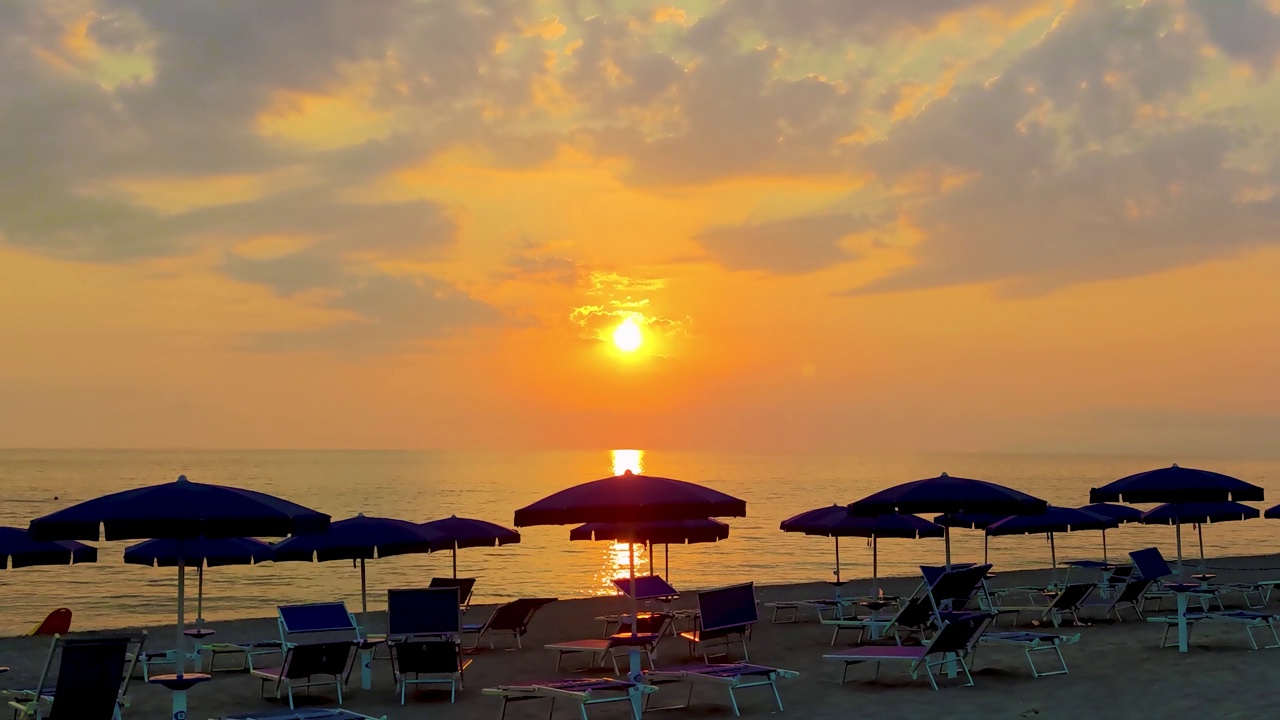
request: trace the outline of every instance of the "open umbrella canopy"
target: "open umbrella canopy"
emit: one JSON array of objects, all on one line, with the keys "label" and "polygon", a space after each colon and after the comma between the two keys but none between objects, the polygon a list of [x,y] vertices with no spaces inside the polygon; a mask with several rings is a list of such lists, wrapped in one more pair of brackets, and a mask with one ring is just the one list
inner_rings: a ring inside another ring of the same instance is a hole
[{"label": "open umbrella canopy", "polygon": [[240,565],[269,561],[274,557],[270,544],[251,538],[198,538],[180,541],[166,538],[150,540],[125,548],[124,557],[125,563],[161,567],[176,567],[181,559],[186,567]]},{"label": "open umbrella canopy", "polygon": [[1122,524],[1141,521],[1143,511],[1132,507],[1107,503],[1094,503],[1078,509],[1113,519]]},{"label": "open umbrella canopy", "polygon": [[961,512],[953,514],[945,514],[934,517],[933,522],[941,527],[980,530],[985,529],[991,525],[1012,516],[1003,514],[996,514],[972,512]]},{"label": "open umbrella canopy", "polygon": [[1013,489],[990,482],[951,476],[945,473],[937,477],[910,482],[888,488],[850,504],[849,509],[854,515],[872,516],[896,513],[914,514],[923,513],[943,513],[950,514],[969,512],[1006,516],[1020,514],[1032,514],[1043,512],[1047,505],[1045,501]]},{"label": "open umbrella canopy", "polygon": [[1169,503],[1158,506],[1142,514],[1141,523],[1146,524],[1200,524],[1235,521],[1260,517],[1260,511],[1250,506],[1235,502],[1188,502],[1186,503]]},{"label": "open umbrella canopy", "polygon": [[594,522],[645,522],[650,521],[700,519],[714,517],[746,517],[746,501],[697,484],[667,478],[627,473],[577,485],[553,494],[515,512],[514,523],[517,527],[540,525],[561,525]]},{"label": "open umbrella canopy", "polygon": [[943,536],[943,528],[915,515],[888,514],[876,516],[854,516],[845,505],[834,505],[804,512],[783,521],[779,528],[785,532],[799,532],[809,535],[830,537],[899,538],[911,539]]},{"label": "open umbrella canopy", "polygon": [[1280,505],[1277,505],[1267,509],[1264,514],[1264,517],[1268,519],[1280,519]]},{"label": "open umbrella canopy", "polygon": [[989,525],[984,529],[988,535],[995,536],[1022,534],[1055,533],[1085,530],[1100,530],[1118,527],[1119,521],[1074,508],[1049,506],[1043,514],[1007,517]]},{"label": "open umbrella canopy", "polygon": [[1246,502],[1263,501],[1264,493],[1262,488],[1230,476],[1210,471],[1174,466],[1138,473],[1090,490],[1090,502],[1161,503],[1216,502],[1227,501]]},{"label": "open umbrella canopy", "polygon": [[519,543],[521,538],[519,532],[488,521],[468,518],[460,518],[454,515],[447,518],[422,523],[418,526],[430,536],[436,549],[455,548],[491,547]]},{"label": "open umbrella canopy", "polygon": [[324,532],[329,524],[329,516],[279,498],[256,491],[188,481],[184,474],[174,482],[118,492],[83,502],[32,521],[29,529],[33,538],[47,540],[117,540],[163,538],[278,536],[307,532]]},{"label": "open umbrella canopy", "polygon": [[433,545],[433,536],[422,529],[420,525],[409,521],[361,515],[355,517],[333,522],[327,532],[296,535],[273,546],[274,561],[319,561],[371,559],[403,554],[430,552],[434,549],[446,549],[449,545],[439,546]]},{"label": "open umbrella canopy", "polygon": [[656,521],[641,523],[588,523],[570,530],[570,541],[586,540],[628,542],[658,545],[715,542],[729,538],[729,525],[712,519],[704,518],[692,520],[670,521]]},{"label": "open umbrella canopy", "polygon": [[15,569],[24,567],[54,565],[66,565],[80,563],[92,563],[97,561],[97,548],[73,541],[40,541],[32,539],[26,529],[9,527],[0,527],[0,568],[6,567]]}]

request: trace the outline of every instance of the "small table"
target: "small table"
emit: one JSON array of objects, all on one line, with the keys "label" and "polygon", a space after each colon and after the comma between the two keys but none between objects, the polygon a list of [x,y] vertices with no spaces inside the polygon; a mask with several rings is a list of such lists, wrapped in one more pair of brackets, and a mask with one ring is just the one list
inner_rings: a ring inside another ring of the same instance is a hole
[{"label": "small table", "polygon": [[186,692],[196,685],[211,679],[210,674],[200,673],[184,673],[183,675],[171,674],[152,676],[146,681],[150,684],[161,685],[173,692],[172,713],[171,720],[188,720]]},{"label": "small table", "polygon": [[361,689],[368,690],[372,688],[372,665],[375,649],[386,642],[386,637],[380,638],[367,638],[360,641],[357,645],[361,655]]},{"label": "small table", "polygon": [[1182,583],[1167,583],[1162,587],[1176,594],[1178,621],[1178,644],[1179,652],[1188,653],[1188,631],[1187,610],[1190,594],[1201,591],[1201,586],[1196,584]]}]

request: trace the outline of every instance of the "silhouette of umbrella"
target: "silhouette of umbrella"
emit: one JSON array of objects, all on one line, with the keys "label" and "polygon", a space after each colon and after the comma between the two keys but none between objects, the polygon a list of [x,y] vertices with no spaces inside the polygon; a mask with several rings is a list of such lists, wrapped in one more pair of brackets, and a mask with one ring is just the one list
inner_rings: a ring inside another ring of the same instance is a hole
[{"label": "silhouette of umbrella", "polygon": [[0,567],[15,569],[34,566],[67,565],[82,563],[92,563],[97,561],[97,548],[74,541],[41,541],[33,540],[26,529],[10,527],[0,527]]},{"label": "silhouette of umbrella", "polygon": [[[937,477],[914,481],[887,488],[849,505],[850,510],[854,515],[869,516],[897,513],[909,514],[936,513],[951,515],[967,512],[1006,516],[1042,513],[1048,505],[1045,501],[1001,485],[984,481],[950,476],[944,473]],[[947,568],[951,567],[950,530],[944,525],[944,539]]]},{"label": "silhouette of umbrella", "polygon": [[853,516],[846,505],[833,505],[801,513],[780,523],[780,529],[785,532],[800,532],[808,535],[834,538],[836,567],[834,572],[837,585],[842,584],[840,564],[840,537],[869,538],[873,553],[872,595],[878,595],[878,539],[883,538],[915,539],[931,537],[936,538],[943,537],[945,529],[914,515],[891,514],[869,517]]},{"label": "silhouette of umbrella", "polygon": [[570,541],[607,541],[634,543],[640,543],[650,547],[649,559],[651,576],[653,572],[653,562],[652,545],[664,545],[664,575],[669,583],[669,545],[714,542],[729,538],[729,527],[726,523],[705,518],[695,520],[673,521],[655,521],[638,524],[616,523],[588,523],[570,530]]},{"label": "silhouette of umbrella", "polygon": [[[329,526],[329,516],[285,500],[261,492],[231,487],[191,482],[183,474],[174,482],[117,492],[83,502],[34,520],[30,523],[29,532],[35,540],[120,540],[166,538],[188,541],[201,537],[217,538],[263,536],[275,537],[304,532],[324,532]],[[185,562],[179,552],[177,621],[175,632],[177,681],[174,685],[173,712],[175,717],[186,715],[184,630]]]},{"label": "silhouette of umbrella", "polygon": [[[612,522],[638,524],[643,522],[694,520],[715,517],[746,517],[746,502],[706,487],[679,480],[631,473],[628,469],[624,474],[572,486],[515,511],[514,524],[518,527],[538,525],[562,525],[595,522]],[[629,542],[630,616],[635,619],[638,612],[635,584],[634,542]],[[632,648],[629,653],[629,671],[632,679],[640,679],[640,659],[638,649]],[[633,713],[640,715],[640,702],[638,694],[632,694]],[[636,633],[637,623],[631,622],[631,633]]]},{"label": "silhouette of umbrella", "polygon": [[1183,568],[1182,549],[1180,529],[1182,524],[1191,524],[1195,525],[1199,542],[1200,558],[1200,571],[1204,569],[1204,552],[1202,526],[1207,523],[1237,521],[1260,517],[1260,511],[1250,506],[1235,502],[1187,502],[1185,503],[1168,503],[1156,507],[1142,514],[1141,523],[1146,524],[1158,524],[1175,525],[1177,537],[1178,571],[1181,579]]},{"label": "silhouette of umbrella", "polygon": [[497,524],[477,519],[461,518],[454,515],[447,518],[422,523],[418,526],[433,538],[433,546],[437,551],[448,547],[452,552],[453,577],[457,578],[457,550],[463,548],[499,546],[521,542],[520,533]]},{"label": "silhouette of umbrella", "polygon": [[1051,551],[1051,566],[1056,575],[1057,571],[1055,533],[1085,530],[1102,530],[1119,526],[1119,521],[1086,511],[1068,507],[1048,506],[1044,513],[1025,516],[1012,516],[986,526],[985,534],[989,536],[1000,536],[1020,534],[1047,534]]},{"label": "silhouette of umbrella", "polygon": [[1260,487],[1230,476],[1210,471],[1174,466],[1137,473],[1090,490],[1090,503],[1122,502],[1131,504],[1138,503],[1234,502],[1255,502],[1264,500],[1264,490]]},{"label": "silhouette of umbrella", "polygon": [[193,540],[166,539],[149,540],[126,548],[124,555],[124,563],[160,567],[177,567],[180,562],[186,567],[194,566],[198,567],[198,593],[196,627],[200,630],[203,626],[202,606],[203,596],[203,578],[205,566],[250,565],[273,559],[270,544],[251,538],[197,538]]},{"label": "silhouette of umbrella", "polygon": [[439,548],[433,545],[432,537],[417,524],[409,521],[360,515],[355,517],[333,522],[325,533],[297,535],[272,546],[273,558],[276,562],[352,560],[360,569],[362,614],[367,613],[367,591],[366,560],[404,554],[427,553]]},{"label": "silhouette of umbrella", "polygon": [[[1079,509],[1116,520],[1120,524],[1140,522],[1142,514],[1141,510],[1127,506],[1107,503],[1095,503],[1084,506]],[[1103,561],[1104,565],[1109,563],[1106,534],[1106,527],[1101,532],[1102,537]]]}]

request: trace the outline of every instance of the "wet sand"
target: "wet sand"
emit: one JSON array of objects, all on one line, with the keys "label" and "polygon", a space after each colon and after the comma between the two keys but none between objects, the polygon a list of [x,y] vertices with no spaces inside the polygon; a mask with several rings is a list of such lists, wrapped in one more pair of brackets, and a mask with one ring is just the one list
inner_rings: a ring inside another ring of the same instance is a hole
[{"label": "wet sand", "polygon": [[[1100,619],[1099,609],[1086,613],[1086,626],[1063,628],[1055,632],[1082,635],[1079,642],[1063,649],[1071,674],[1033,679],[1021,648],[983,645],[974,664],[975,688],[947,687],[935,694],[924,679],[912,680],[902,664],[885,665],[876,681],[869,666],[852,667],[847,685],[838,685],[840,665],[822,660],[832,635],[807,612],[795,623],[771,624],[768,601],[831,596],[829,584],[757,587],[761,617],[749,645],[751,661],[799,672],[799,677],[780,684],[786,715],[798,718],[900,717],[995,718],[1149,717],[1190,715],[1229,718],[1265,717],[1274,713],[1273,683],[1280,670],[1280,649],[1250,650],[1243,626],[1226,622],[1196,624],[1188,655],[1159,647],[1162,625],[1133,621],[1118,623]],[[418,692],[402,708],[393,689],[389,660],[374,661],[372,690],[360,690],[357,668],[344,694],[344,707],[376,717],[497,719],[501,701],[480,693],[483,688],[529,680],[606,674],[555,671],[556,654],[542,647],[550,642],[602,636],[602,624],[594,617],[626,609],[622,598],[591,598],[555,602],[537,613],[521,651],[483,647],[466,673],[466,687],[451,706],[446,692]],[[188,717],[202,719],[286,705],[259,697],[260,681],[244,673],[216,672],[213,680],[191,691]],[[13,669],[0,678],[0,688],[32,687],[36,682],[50,643],[47,638],[0,638],[0,663]],[[1218,582],[1280,579],[1280,556],[1210,560]],[[125,718],[157,719],[170,717],[168,691],[142,683],[140,673],[131,686]],[[726,691],[699,685],[689,709],[659,712],[660,717],[732,718]],[[213,624],[219,642],[245,642],[277,638],[274,617]],[[777,712],[767,687],[739,691],[742,716],[763,716]],[[1048,570],[999,574],[990,584],[992,588],[1044,584]],[[658,650],[658,667],[688,662],[687,644],[668,636]],[[513,704],[506,715],[513,720],[547,717],[545,701]],[[170,646],[174,626],[148,628],[150,649]],[[682,686],[661,689],[652,697],[655,705],[679,704],[685,698]],[[909,594],[919,582],[915,577],[883,580],[886,593]],[[627,718],[626,703],[592,707],[591,718]],[[299,706],[335,706],[335,697],[322,691]],[[696,608],[696,593],[686,588],[674,608]],[[465,621],[482,622],[492,607],[474,606]],[[845,595],[865,592],[870,583],[858,580],[845,587]],[[576,707],[563,702],[555,717],[576,718]],[[371,613],[369,629],[376,633],[386,619]],[[1280,592],[1268,608],[1280,613]],[[1074,571],[1072,580],[1086,580],[1084,572]],[[578,667],[583,661],[569,658],[565,665]],[[1161,614],[1173,614],[1171,600]]]}]

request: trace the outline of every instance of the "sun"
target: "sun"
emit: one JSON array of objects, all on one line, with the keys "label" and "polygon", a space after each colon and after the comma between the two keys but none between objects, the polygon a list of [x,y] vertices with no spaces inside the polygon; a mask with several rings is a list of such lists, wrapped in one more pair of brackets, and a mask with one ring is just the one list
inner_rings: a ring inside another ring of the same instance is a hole
[{"label": "sun", "polygon": [[633,318],[628,317],[615,328],[612,334],[612,340],[617,349],[625,353],[630,353],[639,349],[643,343],[643,335],[640,327]]}]

